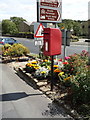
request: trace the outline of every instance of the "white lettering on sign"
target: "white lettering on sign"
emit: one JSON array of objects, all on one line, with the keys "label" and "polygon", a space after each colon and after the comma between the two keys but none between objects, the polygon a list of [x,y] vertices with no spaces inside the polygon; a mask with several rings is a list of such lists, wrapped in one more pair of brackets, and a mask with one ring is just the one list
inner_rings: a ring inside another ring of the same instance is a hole
[{"label": "white lettering on sign", "polygon": [[55,3],[59,1],[57,0],[42,0],[42,2],[53,3]]}]

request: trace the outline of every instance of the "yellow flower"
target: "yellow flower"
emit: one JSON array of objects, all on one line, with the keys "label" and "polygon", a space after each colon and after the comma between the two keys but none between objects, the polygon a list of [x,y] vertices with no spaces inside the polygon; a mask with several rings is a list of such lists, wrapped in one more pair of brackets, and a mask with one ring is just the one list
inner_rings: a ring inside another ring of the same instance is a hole
[{"label": "yellow flower", "polygon": [[58,75],[62,76],[64,73],[65,72],[60,72]]},{"label": "yellow flower", "polygon": [[47,72],[45,71],[41,71],[42,74],[45,74]]},{"label": "yellow flower", "polygon": [[49,66],[46,67],[50,70],[51,70],[51,67]]},{"label": "yellow flower", "polygon": [[32,66],[37,67],[39,66],[35,64]]},{"label": "yellow flower", "polygon": [[33,67],[33,64],[28,65],[31,67]]},{"label": "yellow flower", "polygon": [[30,63],[27,63],[26,66],[30,66]]},{"label": "yellow flower", "polygon": [[47,62],[49,60],[46,59],[44,60],[43,61],[43,62]]},{"label": "yellow flower", "polygon": [[37,63],[37,61],[33,61],[30,63],[35,64]]},{"label": "yellow flower", "polygon": [[40,68],[41,67],[36,66],[38,67],[34,67],[36,70]]},{"label": "yellow flower", "polygon": [[59,66],[57,65],[52,66],[57,68]]},{"label": "yellow flower", "polygon": [[65,81],[70,79],[70,77],[68,77],[64,79]]},{"label": "yellow flower", "polygon": [[58,69],[55,69],[54,72],[62,72]]}]

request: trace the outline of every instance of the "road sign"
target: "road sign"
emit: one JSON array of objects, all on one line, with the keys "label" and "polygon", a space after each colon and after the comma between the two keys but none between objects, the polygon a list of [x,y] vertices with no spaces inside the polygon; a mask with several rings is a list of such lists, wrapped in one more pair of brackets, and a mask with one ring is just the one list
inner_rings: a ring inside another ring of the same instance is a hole
[{"label": "road sign", "polygon": [[34,41],[35,46],[42,46],[43,44],[43,36],[42,31],[43,33],[44,25],[41,23],[34,23],[34,37],[35,43]]},{"label": "road sign", "polygon": [[43,44],[43,40],[35,40],[34,43],[35,46],[42,46]]},{"label": "road sign", "polygon": [[44,28],[44,26],[40,23],[35,33],[34,37],[37,38],[43,38],[43,36],[42,32]]},{"label": "road sign", "polygon": [[60,4],[59,0],[40,0],[40,5],[45,6],[52,7],[56,7],[54,8],[60,7],[61,3]]},{"label": "road sign", "polygon": [[50,21],[60,21],[61,16],[60,11],[51,9],[41,8],[40,9],[40,20],[45,21],[45,20]]},{"label": "road sign", "polygon": [[56,23],[60,23],[61,21],[61,19],[62,15],[61,17],[62,8],[62,4],[61,0],[38,0],[37,5],[37,9],[38,7],[37,12],[37,21],[40,22],[46,22],[49,23],[47,22]]}]

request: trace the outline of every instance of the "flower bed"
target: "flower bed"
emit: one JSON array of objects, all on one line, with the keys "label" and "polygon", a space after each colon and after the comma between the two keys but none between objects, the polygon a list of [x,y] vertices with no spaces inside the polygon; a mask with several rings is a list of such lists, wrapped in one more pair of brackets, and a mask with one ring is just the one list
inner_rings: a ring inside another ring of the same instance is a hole
[{"label": "flower bed", "polygon": [[[63,100],[73,108],[77,110],[80,114],[85,116],[86,117],[90,117],[90,83],[90,73],[88,69],[88,55],[89,55],[84,49],[81,54],[76,54],[66,57],[65,56],[65,61],[61,59],[54,59],[54,67],[53,65],[54,71],[54,91],[56,91],[56,94],[59,95],[62,93],[67,93],[65,97],[59,98]],[[45,79],[50,80],[51,72],[51,62],[48,58],[48,60],[44,59],[45,60],[37,59],[32,59],[28,61],[25,68],[26,72],[30,72],[31,75],[39,80],[43,80]]]},{"label": "flower bed", "polygon": [[23,61],[27,61],[28,59],[29,58],[25,56],[29,53],[29,52],[28,48],[19,43],[16,43],[12,45],[8,44],[6,44],[1,47],[2,51],[2,62],[5,63],[11,62],[14,61],[18,61],[22,62]]}]

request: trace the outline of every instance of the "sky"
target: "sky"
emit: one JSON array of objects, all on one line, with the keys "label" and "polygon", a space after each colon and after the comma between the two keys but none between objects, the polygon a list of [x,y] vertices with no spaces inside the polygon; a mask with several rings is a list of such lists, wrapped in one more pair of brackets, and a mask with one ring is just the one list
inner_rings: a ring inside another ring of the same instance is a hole
[{"label": "sky", "polygon": [[90,19],[90,2],[89,0],[88,7],[88,19]]},{"label": "sky", "polygon": [[[10,17],[14,17],[14,16],[18,17],[22,17],[28,21],[29,22],[37,21],[37,12],[36,1],[38,0],[0,0],[0,20],[6,19],[10,19]],[[88,3],[90,0],[62,0],[62,19],[66,19],[81,20],[88,20],[88,17],[90,17],[90,9],[88,9]],[[90,5],[89,6],[90,8]]]}]

